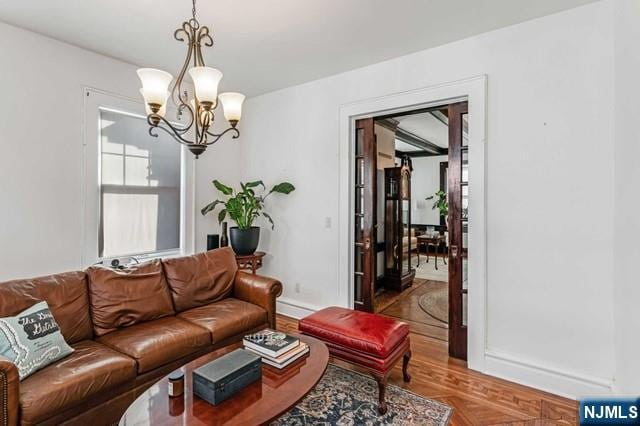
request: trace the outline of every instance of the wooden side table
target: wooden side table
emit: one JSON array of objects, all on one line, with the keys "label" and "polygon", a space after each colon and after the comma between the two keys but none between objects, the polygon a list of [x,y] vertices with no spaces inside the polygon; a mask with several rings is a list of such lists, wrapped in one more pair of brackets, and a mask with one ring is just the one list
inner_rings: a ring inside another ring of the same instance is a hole
[{"label": "wooden side table", "polygon": [[256,270],[262,267],[263,261],[263,257],[267,254],[264,252],[257,251],[250,255],[236,255],[236,260],[239,270],[251,270],[254,275],[256,274]]},{"label": "wooden side table", "polygon": [[[433,244],[435,251],[434,257],[435,259],[435,269],[438,270],[438,255],[442,246],[442,244],[446,242],[446,239],[444,235],[435,235],[433,236],[421,235],[417,237],[418,245],[422,244],[426,244],[427,262],[428,264],[429,260],[429,246]],[[446,266],[446,256],[443,256],[443,261]],[[443,247],[443,255],[445,254]]]}]

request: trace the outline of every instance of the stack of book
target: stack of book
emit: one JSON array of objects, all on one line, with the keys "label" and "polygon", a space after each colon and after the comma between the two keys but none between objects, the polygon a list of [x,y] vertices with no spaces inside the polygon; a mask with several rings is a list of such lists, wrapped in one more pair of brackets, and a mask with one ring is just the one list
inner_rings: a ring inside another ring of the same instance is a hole
[{"label": "stack of book", "polygon": [[310,351],[308,345],[297,338],[287,334],[269,329],[265,329],[257,333],[245,336],[243,340],[243,344],[245,349],[259,355],[262,359],[263,363],[278,369],[282,369],[302,357]]}]

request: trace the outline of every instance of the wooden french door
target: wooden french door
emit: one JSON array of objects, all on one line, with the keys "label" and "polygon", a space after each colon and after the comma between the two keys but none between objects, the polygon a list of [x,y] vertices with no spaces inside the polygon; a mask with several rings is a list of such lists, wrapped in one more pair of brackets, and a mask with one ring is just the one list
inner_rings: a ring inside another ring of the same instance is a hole
[{"label": "wooden french door", "polygon": [[449,355],[453,357],[466,360],[467,356],[467,262],[468,202],[468,149],[467,126],[468,102],[462,102],[448,105],[449,139],[448,164],[448,215],[449,279]]},{"label": "wooden french door", "polygon": [[376,275],[376,266],[375,262],[376,252],[376,210],[375,200],[377,176],[376,177],[377,161],[376,144],[373,118],[356,120],[355,131],[355,167],[353,191],[354,191],[354,212],[355,216],[354,225],[354,305],[355,309],[373,312],[374,287]]}]

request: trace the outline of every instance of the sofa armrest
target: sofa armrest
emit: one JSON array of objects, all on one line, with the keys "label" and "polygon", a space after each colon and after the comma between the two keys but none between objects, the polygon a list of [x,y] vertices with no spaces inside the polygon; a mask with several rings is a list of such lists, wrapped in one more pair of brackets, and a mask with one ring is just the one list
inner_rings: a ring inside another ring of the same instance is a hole
[{"label": "sofa armrest", "polygon": [[276,325],[276,298],[282,294],[283,288],[281,282],[275,279],[248,273],[242,271],[238,271],[235,277],[234,287],[233,291],[234,297],[244,301],[249,302],[261,307],[267,311],[269,324],[271,328],[275,329]]},{"label": "sofa armrest", "polygon": [[18,424],[19,408],[19,376],[17,368],[13,363],[5,358],[0,357],[0,425],[5,426],[14,426]]}]

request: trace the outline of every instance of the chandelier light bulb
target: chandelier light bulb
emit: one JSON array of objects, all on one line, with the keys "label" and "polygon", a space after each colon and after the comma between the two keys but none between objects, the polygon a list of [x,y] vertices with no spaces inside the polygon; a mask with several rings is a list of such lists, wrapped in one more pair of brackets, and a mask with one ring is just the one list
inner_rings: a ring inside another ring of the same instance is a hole
[{"label": "chandelier light bulb", "polygon": [[219,98],[222,104],[224,111],[224,115],[228,122],[234,127],[240,121],[242,112],[242,106],[246,96],[240,93],[232,92],[227,92],[219,95]]},{"label": "chandelier light bulb", "polygon": [[161,106],[165,104],[169,94],[168,88],[173,78],[170,73],[160,70],[149,68],[142,68],[137,70],[137,73],[142,83],[142,87],[141,92],[147,104],[153,104]]},{"label": "chandelier light bulb", "polygon": [[198,100],[207,110],[215,107],[217,99],[218,86],[223,76],[222,72],[212,67],[198,66],[190,69],[189,72],[195,87],[195,93]]}]

